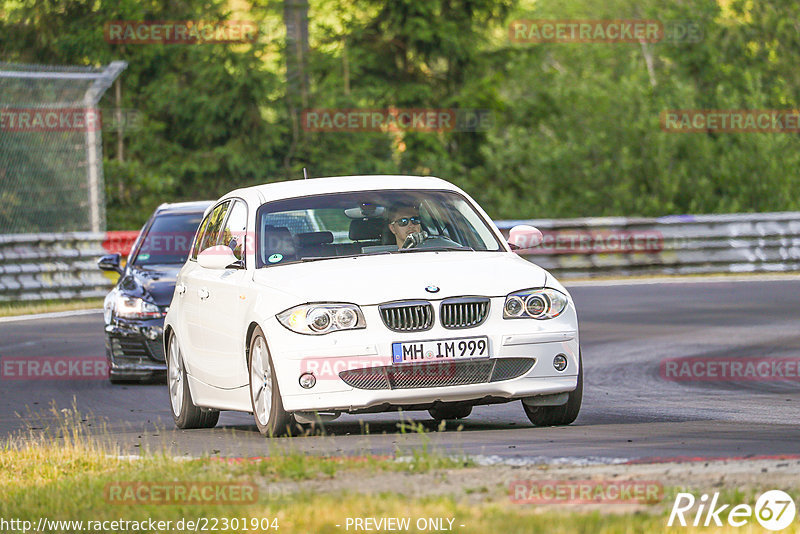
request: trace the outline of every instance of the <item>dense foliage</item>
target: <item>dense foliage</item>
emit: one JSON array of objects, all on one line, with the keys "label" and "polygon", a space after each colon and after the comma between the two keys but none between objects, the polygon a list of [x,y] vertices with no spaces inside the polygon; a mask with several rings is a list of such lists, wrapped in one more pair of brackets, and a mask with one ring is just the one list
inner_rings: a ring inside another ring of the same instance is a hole
[{"label": "dense foliage", "polygon": [[[141,112],[142,128],[124,133],[124,159],[118,162],[116,132],[103,132],[108,229],[135,229],[159,202],[214,197],[240,185],[301,178],[304,166],[315,176],[364,173],[434,174],[453,181],[471,192],[494,218],[526,218],[784,210],[798,209],[800,143],[793,133],[673,133],[662,131],[658,116],[665,109],[786,109],[799,108],[800,4],[792,0],[694,0],[550,0],[310,0],[308,7],[308,52],[297,62],[295,42],[287,46],[284,1],[156,0],[0,0],[0,61],[51,64],[101,65],[120,58],[130,63],[122,78],[122,107]],[[493,113],[493,125],[485,132],[310,132],[299,127],[299,110],[305,108],[391,108],[488,109]],[[508,25],[516,19],[658,19],[666,24],[689,21],[703,29],[699,42],[617,43],[514,43],[509,38]],[[223,20],[253,20],[262,30],[258,42],[251,44],[161,45],[109,44],[104,38],[104,23],[116,20]],[[114,90],[109,90],[101,106],[114,107]]]}]

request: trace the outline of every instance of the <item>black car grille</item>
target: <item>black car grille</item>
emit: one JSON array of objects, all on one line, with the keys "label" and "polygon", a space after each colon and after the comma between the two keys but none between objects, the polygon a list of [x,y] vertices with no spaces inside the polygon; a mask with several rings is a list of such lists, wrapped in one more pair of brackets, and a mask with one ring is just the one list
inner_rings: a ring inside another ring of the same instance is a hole
[{"label": "black car grille", "polygon": [[111,337],[111,349],[115,357],[119,360],[134,363],[134,362],[143,363],[149,360],[153,360],[161,362],[165,362],[164,350],[160,339],[154,340],[149,340],[137,337]]},{"label": "black car grille", "polygon": [[406,301],[386,304],[379,306],[380,314],[383,321],[388,329],[398,332],[411,332],[428,330],[433,326],[434,316],[433,308],[429,301]]},{"label": "black car grille", "polygon": [[440,320],[443,327],[450,329],[462,329],[476,327],[483,323],[487,318],[490,305],[490,299],[483,297],[462,297],[444,300],[440,307]]},{"label": "black car grille", "polygon": [[498,358],[492,359],[394,365],[348,370],[339,373],[340,378],[351,387],[368,390],[407,389],[465,385],[496,382],[516,378],[528,372],[536,362],[535,358]]}]

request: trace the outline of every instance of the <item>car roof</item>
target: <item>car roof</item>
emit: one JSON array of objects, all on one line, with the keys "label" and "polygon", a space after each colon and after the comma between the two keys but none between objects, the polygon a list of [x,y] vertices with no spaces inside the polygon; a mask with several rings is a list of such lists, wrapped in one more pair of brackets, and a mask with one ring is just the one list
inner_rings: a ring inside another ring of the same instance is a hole
[{"label": "car roof", "polygon": [[234,190],[222,198],[235,197],[256,200],[263,202],[310,195],[352,191],[398,189],[444,189],[462,192],[459,188],[447,181],[430,176],[382,175],[363,175],[359,176],[343,176],[294,180],[270,183]]},{"label": "car roof", "polygon": [[155,209],[155,214],[161,215],[166,214],[189,213],[197,212],[200,213],[204,213],[206,209],[215,202],[211,200],[207,200],[205,201],[197,201],[173,203],[163,203]]}]

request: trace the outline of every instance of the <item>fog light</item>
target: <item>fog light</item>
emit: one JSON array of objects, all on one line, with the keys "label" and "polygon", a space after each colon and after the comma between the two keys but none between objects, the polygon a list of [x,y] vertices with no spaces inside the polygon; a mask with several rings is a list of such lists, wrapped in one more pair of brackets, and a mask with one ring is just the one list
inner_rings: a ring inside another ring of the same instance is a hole
[{"label": "fog light", "polygon": [[305,389],[310,389],[316,384],[316,380],[315,376],[311,373],[305,373],[300,376],[299,381],[300,385]]},{"label": "fog light", "polygon": [[555,369],[560,372],[565,370],[568,364],[568,360],[564,354],[559,354],[554,357],[553,364]]},{"label": "fog light", "polygon": [[159,336],[163,334],[162,328],[157,327],[145,327],[140,330],[143,336],[152,341],[156,340]]}]

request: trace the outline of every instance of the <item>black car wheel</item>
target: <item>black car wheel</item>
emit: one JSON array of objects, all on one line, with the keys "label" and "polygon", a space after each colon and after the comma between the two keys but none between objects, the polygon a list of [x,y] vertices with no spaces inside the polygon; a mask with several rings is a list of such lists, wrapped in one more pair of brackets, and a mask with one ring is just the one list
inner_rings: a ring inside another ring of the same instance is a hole
[{"label": "black car wheel", "polygon": [[566,403],[558,406],[530,406],[522,402],[523,407],[527,416],[532,423],[537,426],[557,426],[568,425],[575,421],[579,413],[582,402],[583,380],[583,373],[582,358],[579,353],[579,366],[577,384],[576,389],[570,392]]}]

